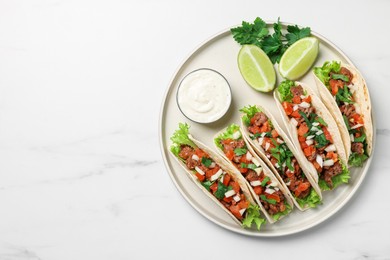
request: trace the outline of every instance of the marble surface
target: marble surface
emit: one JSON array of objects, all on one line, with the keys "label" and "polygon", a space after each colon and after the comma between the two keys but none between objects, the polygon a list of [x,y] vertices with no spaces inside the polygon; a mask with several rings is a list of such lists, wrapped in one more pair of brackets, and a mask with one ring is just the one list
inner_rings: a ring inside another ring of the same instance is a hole
[{"label": "marble surface", "polygon": [[[390,162],[389,71],[390,53],[389,48],[390,2],[382,0],[364,1],[293,1],[213,1],[124,1],[21,0],[17,1],[0,1],[0,159],[0,260],[133,259],[223,259],[237,258],[308,259],[315,254],[317,259],[390,259],[390,204],[387,196],[390,182]],[[251,238],[233,233],[217,226],[200,215],[182,198],[169,177],[161,157],[158,136],[159,130],[158,123],[162,98],[170,79],[178,66],[193,49],[210,36],[243,20],[253,20],[257,15],[266,20],[273,20],[280,16],[281,20],[309,26],[335,43],[356,63],[368,82],[377,120],[377,139],[375,157],[367,177],[356,195],[341,211],[324,223],[303,233],[280,238]]]}]

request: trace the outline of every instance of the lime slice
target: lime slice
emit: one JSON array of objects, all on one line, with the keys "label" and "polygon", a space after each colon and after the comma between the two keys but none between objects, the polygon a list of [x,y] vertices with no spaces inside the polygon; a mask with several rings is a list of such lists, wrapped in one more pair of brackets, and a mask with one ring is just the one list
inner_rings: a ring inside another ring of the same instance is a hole
[{"label": "lime slice", "polygon": [[307,37],[297,41],[288,48],[285,52],[281,58],[279,65],[279,71],[281,75],[285,78],[292,80],[297,79],[305,74],[310,68],[313,64],[318,54],[319,46],[319,42],[317,38],[311,37]]},{"label": "lime slice", "polygon": [[241,74],[247,83],[253,88],[258,91],[269,92],[273,90],[275,85],[276,79],[276,75],[275,70],[272,63],[268,57],[263,50],[258,47],[254,45],[243,45],[238,55],[238,64]]}]

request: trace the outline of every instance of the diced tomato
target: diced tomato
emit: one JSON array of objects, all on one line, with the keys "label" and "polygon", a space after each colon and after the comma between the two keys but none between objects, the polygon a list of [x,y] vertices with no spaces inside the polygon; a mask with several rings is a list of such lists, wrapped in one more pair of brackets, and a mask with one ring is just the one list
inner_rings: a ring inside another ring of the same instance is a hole
[{"label": "diced tomato", "polygon": [[332,152],[328,152],[326,156],[326,158],[332,159],[335,163],[338,159],[338,157],[337,153]]},{"label": "diced tomato", "polygon": [[239,209],[244,209],[245,207],[245,209],[249,207],[249,202],[245,200],[241,200],[237,205],[241,208]]},{"label": "diced tomato", "polygon": [[213,176],[216,172],[217,173],[220,168],[217,164],[213,169],[208,170],[204,173],[207,173],[205,174],[207,179],[210,179],[212,175]]},{"label": "diced tomato", "polygon": [[321,169],[321,168],[319,164],[315,161],[313,161],[313,164],[315,168],[317,171],[318,173]]},{"label": "diced tomato", "polygon": [[217,182],[215,182],[210,186],[210,190],[214,193],[217,191],[218,187],[218,186]]},{"label": "diced tomato", "polygon": [[275,202],[280,202],[280,197],[278,195],[274,194],[268,194],[266,195],[267,199],[272,199],[277,201]]},{"label": "diced tomato", "polygon": [[306,141],[306,137],[302,136],[299,136],[298,138],[299,142],[305,142]]},{"label": "diced tomato", "polygon": [[262,133],[270,131],[270,128],[269,123],[267,120],[260,128],[260,132]]},{"label": "diced tomato", "polygon": [[242,163],[249,163],[249,162],[246,157],[246,155],[242,155],[244,156],[241,156],[240,161]]},{"label": "diced tomato", "polygon": [[302,149],[304,149],[308,147],[307,143],[304,141],[299,143],[301,144],[300,145]]},{"label": "diced tomato", "polygon": [[339,89],[339,88],[343,88],[343,84],[342,81],[337,80],[333,79],[332,78],[329,82],[329,84],[331,88],[332,95],[335,96],[337,93]]},{"label": "diced tomato", "polygon": [[196,148],[194,152],[195,152],[196,155],[200,158],[205,157],[209,157],[207,153],[202,150],[198,148]]},{"label": "diced tomato", "polygon": [[310,183],[308,182],[303,182],[299,184],[297,188],[298,190],[303,191],[307,190],[310,186]]},{"label": "diced tomato", "polygon": [[202,183],[204,181],[205,177],[205,175],[202,175],[197,172],[196,171],[196,176]]},{"label": "diced tomato", "polygon": [[228,186],[229,183],[231,178],[229,174],[225,174],[223,178],[223,184],[226,186]]},{"label": "diced tomato", "polygon": [[333,142],[331,134],[329,132],[325,126],[323,126],[322,128],[323,134],[324,132],[325,137],[329,142]]},{"label": "diced tomato", "polygon": [[250,120],[250,124],[253,125],[255,124],[256,119],[257,118],[253,116]]},{"label": "diced tomato", "polygon": [[357,132],[356,132],[354,136],[355,137],[357,138],[361,136],[361,133]]},{"label": "diced tomato", "polygon": [[229,196],[231,197],[224,197],[223,200],[228,203],[229,203],[233,200],[233,196]]},{"label": "diced tomato", "polygon": [[311,96],[309,95],[301,101],[309,103],[311,102]]},{"label": "diced tomato", "polygon": [[253,134],[261,133],[261,131],[260,127],[259,127],[255,125],[254,126],[250,126],[248,127],[248,131],[252,133]]},{"label": "diced tomato", "polygon": [[300,96],[294,96],[292,100],[294,104],[300,104],[301,103],[301,99]]},{"label": "diced tomato", "polygon": [[271,134],[273,138],[276,138],[280,135],[278,133],[274,128],[271,132]]},{"label": "diced tomato", "polygon": [[241,208],[237,205],[231,205],[229,208],[229,209],[233,215],[239,219],[242,219],[242,217],[239,211],[240,209]]},{"label": "diced tomato", "polygon": [[234,151],[231,149],[227,150],[225,153],[226,157],[230,160],[233,160],[234,156]]},{"label": "diced tomato", "polygon": [[309,130],[308,125],[307,127],[306,123],[303,123],[299,126],[298,131],[298,136],[304,136]]},{"label": "diced tomato", "polygon": [[314,146],[312,145],[313,146],[309,146],[304,149],[304,153],[306,157],[307,157],[313,154],[315,151],[316,150]]},{"label": "diced tomato", "polygon": [[352,114],[352,117],[354,121],[354,123],[359,124],[363,124],[364,122],[362,117],[358,114],[354,114],[353,116]]},{"label": "diced tomato", "polygon": [[222,143],[225,144],[229,144],[234,140],[227,138],[229,139],[226,139],[222,140]]},{"label": "diced tomato", "polygon": [[239,183],[234,181],[231,181],[230,183],[230,187],[231,185],[233,189],[236,193],[239,193],[240,189]]},{"label": "diced tomato", "polygon": [[292,117],[297,118],[301,118],[301,113],[300,115],[299,110],[296,110],[292,112],[291,115]]},{"label": "diced tomato", "polygon": [[242,168],[239,164],[238,169],[241,173],[247,173],[248,172],[248,168]]},{"label": "diced tomato", "polygon": [[290,115],[292,113],[293,109],[293,107],[291,103],[284,101],[282,104],[283,107],[287,115]]},{"label": "diced tomato", "polygon": [[286,173],[287,177],[291,178],[291,177],[295,176],[293,175],[295,174],[289,171],[287,172]]},{"label": "diced tomato", "polygon": [[253,189],[255,193],[255,194],[259,195],[262,194],[263,191],[261,186],[257,186],[253,188]]},{"label": "diced tomato", "polygon": [[273,157],[272,156],[270,160],[273,166],[274,165],[279,162],[278,161],[276,158]]}]

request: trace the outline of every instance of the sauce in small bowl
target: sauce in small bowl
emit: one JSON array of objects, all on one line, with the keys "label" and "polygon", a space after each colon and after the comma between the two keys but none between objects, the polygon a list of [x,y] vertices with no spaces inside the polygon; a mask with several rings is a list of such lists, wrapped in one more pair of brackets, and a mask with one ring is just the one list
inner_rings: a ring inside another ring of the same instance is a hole
[{"label": "sauce in small bowl", "polygon": [[226,79],[218,72],[211,69],[203,68],[191,72],[183,78],[178,88],[176,97],[178,106],[183,115],[194,122],[201,123],[211,123],[216,121],[222,117],[228,110],[231,104],[232,96],[230,86]]}]

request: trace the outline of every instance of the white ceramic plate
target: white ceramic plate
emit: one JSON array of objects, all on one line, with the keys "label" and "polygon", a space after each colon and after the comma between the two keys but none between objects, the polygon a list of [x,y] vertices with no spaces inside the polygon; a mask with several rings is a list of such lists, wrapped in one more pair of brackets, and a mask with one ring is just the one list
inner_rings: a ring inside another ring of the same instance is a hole
[{"label": "white ceramic plate", "polygon": [[[267,94],[258,92],[249,87],[240,74],[237,63],[237,56],[241,46],[234,41],[229,30],[225,30],[200,45],[183,63],[174,75],[167,90],[162,103],[159,126],[160,144],[165,165],[172,180],[185,199],[200,213],[208,219],[229,230],[246,235],[263,237],[282,236],[297,233],[317,225],[329,218],[342,208],[351,198],[355,194],[363,180],[369,168],[373,154],[366,162],[362,168],[351,168],[351,180],[348,185],[341,185],[336,190],[323,193],[323,204],[314,209],[301,212],[297,209],[277,223],[263,225],[260,232],[254,229],[244,229],[236,224],[229,215],[225,212],[201,191],[187,176],[184,171],[169,154],[169,148],[171,144],[170,137],[177,128],[179,122],[187,122],[190,126],[190,132],[196,138],[213,148],[213,136],[218,131],[232,123],[239,123],[239,109],[247,105],[259,104],[267,108],[276,118],[281,126],[285,129],[271,93]],[[181,79],[190,72],[200,68],[211,68],[221,73],[228,81],[231,87],[233,100],[230,108],[225,116],[215,123],[209,124],[201,124],[190,121],[181,114],[176,102],[176,92]],[[329,41],[319,34],[312,32],[312,34],[320,40],[320,52],[314,66],[321,66],[325,60],[337,60],[354,65],[342,51]],[[300,81],[315,86],[311,73],[307,73]],[[375,146],[376,130],[374,117],[373,119],[374,129],[373,146]],[[283,79],[278,75],[277,84]]]}]

